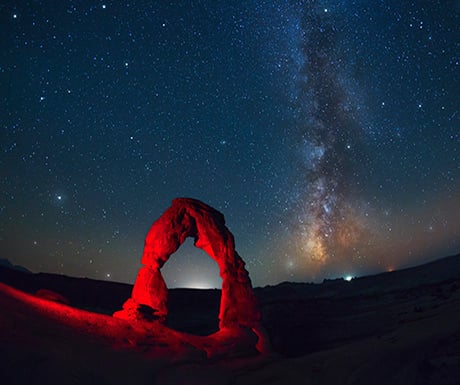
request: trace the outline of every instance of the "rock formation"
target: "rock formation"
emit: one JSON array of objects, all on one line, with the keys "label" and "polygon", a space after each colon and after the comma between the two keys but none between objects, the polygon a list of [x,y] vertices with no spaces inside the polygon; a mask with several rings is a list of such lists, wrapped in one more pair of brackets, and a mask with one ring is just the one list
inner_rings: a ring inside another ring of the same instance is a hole
[{"label": "rock formation", "polygon": [[218,264],[222,281],[222,287],[219,317],[219,330],[226,330],[246,328],[253,330],[259,338],[258,346],[262,344],[263,334],[260,324],[260,315],[252,289],[251,282],[243,261],[235,250],[234,237],[225,225],[224,217],[220,212],[197,200],[188,198],[179,198],[173,200],[172,204],[152,226],[146,236],[144,250],[141,262],[144,266],[139,270],[132,292],[131,298],[126,301],[121,311],[114,313],[115,317],[127,319],[133,321],[157,320],[163,323],[167,314],[167,288],[160,270],[170,257],[181,245],[188,236],[194,238],[196,247],[203,249]]}]

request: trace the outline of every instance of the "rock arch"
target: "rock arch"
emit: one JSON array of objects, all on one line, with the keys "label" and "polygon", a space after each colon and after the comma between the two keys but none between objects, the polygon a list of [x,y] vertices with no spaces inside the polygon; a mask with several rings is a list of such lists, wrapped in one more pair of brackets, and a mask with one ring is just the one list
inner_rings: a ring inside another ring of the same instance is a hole
[{"label": "rock arch", "polygon": [[234,237],[225,225],[224,216],[216,210],[200,201],[189,198],[178,198],[173,200],[172,204],[151,227],[146,237],[143,255],[141,261],[143,265],[138,274],[132,292],[131,298],[126,301],[121,311],[115,313],[114,316],[131,320],[143,320],[156,319],[163,323],[167,314],[167,288],[160,271],[171,255],[180,247],[187,237],[194,237],[196,247],[203,249],[219,266],[222,283],[221,301],[219,315],[219,330],[242,328],[252,329],[260,337],[260,315],[252,289],[250,278],[243,261],[235,250]]}]

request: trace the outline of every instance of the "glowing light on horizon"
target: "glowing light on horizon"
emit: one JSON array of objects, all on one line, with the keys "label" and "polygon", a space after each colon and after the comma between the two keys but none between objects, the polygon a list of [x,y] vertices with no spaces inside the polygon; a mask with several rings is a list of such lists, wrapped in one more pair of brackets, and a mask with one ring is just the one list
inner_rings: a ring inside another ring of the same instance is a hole
[{"label": "glowing light on horizon", "polygon": [[209,282],[202,280],[198,281],[197,279],[197,281],[193,281],[176,286],[176,288],[180,288],[199,289],[219,289],[222,287],[218,287],[215,283]]}]

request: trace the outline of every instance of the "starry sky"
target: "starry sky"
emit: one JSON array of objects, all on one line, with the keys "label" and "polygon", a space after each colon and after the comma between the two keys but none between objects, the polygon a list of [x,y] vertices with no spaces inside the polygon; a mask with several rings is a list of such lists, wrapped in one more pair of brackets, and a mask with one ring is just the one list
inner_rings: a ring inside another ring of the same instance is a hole
[{"label": "starry sky", "polygon": [[[460,220],[459,27],[460,2],[447,0],[407,1],[394,0],[214,1],[2,1],[0,7],[0,112],[1,135],[0,172],[0,257],[33,270],[133,283],[140,265],[144,238],[151,224],[170,206],[172,198],[184,196],[200,199],[223,213],[255,286],[291,281],[321,281],[325,278],[366,275],[413,265],[460,252]],[[221,287],[216,264],[189,239],[161,270],[169,287]]]}]

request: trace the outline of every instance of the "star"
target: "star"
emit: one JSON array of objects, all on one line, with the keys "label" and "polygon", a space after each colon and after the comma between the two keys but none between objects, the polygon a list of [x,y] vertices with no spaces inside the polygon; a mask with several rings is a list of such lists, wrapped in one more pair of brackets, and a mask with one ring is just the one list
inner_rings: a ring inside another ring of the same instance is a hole
[{"label": "star", "polygon": [[[210,0],[195,6],[190,2],[164,2],[158,7],[152,2],[83,2],[77,8],[73,3],[63,7],[10,7],[5,16],[11,21],[2,25],[2,39],[10,43],[0,53],[0,71],[9,87],[0,87],[0,112],[3,128],[0,162],[7,171],[0,181],[4,198],[1,204],[0,252],[37,271],[61,258],[65,263],[62,273],[106,278],[107,272],[128,283],[134,281],[138,260],[125,255],[141,255],[145,231],[176,196],[196,197],[223,212],[256,286],[286,280],[319,281],[337,272],[356,275],[414,264],[420,259],[459,253],[460,247],[456,213],[460,203],[457,192],[460,178],[456,79],[458,67],[453,30],[458,15],[440,2],[402,2],[388,7],[380,2],[360,2],[360,8],[348,2],[307,1],[248,3],[219,8]],[[67,241],[82,238],[86,248],[78,247],[82,264],[68,263],[74,255]],[[14,245],[18,230],[29,234],[31,224],[36,225],[27,245]],[[172,282],[183,282],[174,273]],[[61,242],[50,247],[50,239]]]}]

